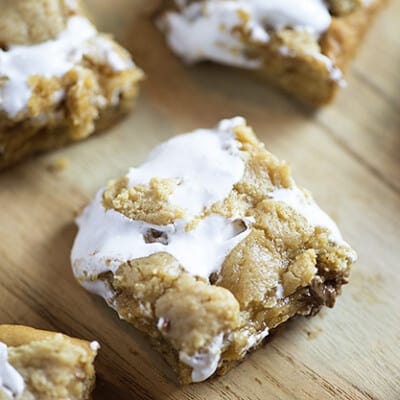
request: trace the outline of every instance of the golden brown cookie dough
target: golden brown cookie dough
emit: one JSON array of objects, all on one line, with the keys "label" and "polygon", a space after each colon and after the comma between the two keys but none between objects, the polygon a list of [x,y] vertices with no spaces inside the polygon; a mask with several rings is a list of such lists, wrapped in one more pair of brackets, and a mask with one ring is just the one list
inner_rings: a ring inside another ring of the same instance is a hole
[{"label": "golden brown cookie dough", "polygon": [[[88,342],[63,335],[59,333],[44,331],[17,325],[0,325],[0,341],[3,351],[6,345],[7,361],[8,366],[1,365],[3,373],[7,373],[0,386],[0,399],[5,400],[15,399],[20,400],[45,400],[66,399],[89,400],[95,381],[95,372],[93,363],[97,352],[98,346],[97,342]],[[0,362],[4,362],[3,358]]]},{"label": "golden brown cookie dough", "polygon": [[202,381],[215,374],[223,374],[258,346],[270,331],[296,315],[314,315],[325,305],[332,307],[342,285],[347,283],[351,265],[356,259],[355,253],[343,240],[335,224],[315,203],[309,193],[295,185],[289,165],[268,152],[242,118],[222,121],[214,130],[200,130],[189,134],[177,136],[156,148],[145,163],[99,191],[95,199],[78,219],[79,231],[71,256],[74,275],[85,288],[100,295],[126,320],[150,336],[155,347],[164,355],[183,383]]},{"label": "golden brown cookie dough", "polygon": [[[134,65],[128,52],[116,43],[107,35],[98,33],[83,13],[80,1],[54,0],[16,0],[0,0],[0,104],[0,169],[13,164],[35,153],[62,146],[70,142],[81,140],[96,132],[109,127],[133,108],[138,89],[138,83],[143,77],[142,71]],[[19,61],[24,56],[24,62]]]},{"label": "golden brown cookie dough", "polygon": [[[37,44],[54,38],[65,29],[67,21],[70,16],[74,12],[66,5],[64,0],[38,0],[34,1],[20,0],[0,0],[0,7],[1,11],[0,18],[0,42],[2,47],[13,44],[28,45]],[[78,1],[75,6],[80,8]]]}]

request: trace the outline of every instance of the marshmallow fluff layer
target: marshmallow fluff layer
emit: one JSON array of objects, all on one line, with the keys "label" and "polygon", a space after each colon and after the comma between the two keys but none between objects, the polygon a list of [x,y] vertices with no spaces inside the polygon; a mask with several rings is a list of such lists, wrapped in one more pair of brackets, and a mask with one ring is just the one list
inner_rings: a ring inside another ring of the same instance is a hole
[{"label": "marshmallow fluff layer", "polygon": [[307,29],[317,37],[329,27],[331,18],[327,8],[321,0],[210,0],[202,2],[180,2],[180,12],[168,12],[160,22],[162,28],[166,30],[168,43],[173,49],[188,62],[195,62],[204,59],[209,59],[248,68],[255,68],[260,65],[258,60],[252,61],[245,56],[246,45],[242,42],[239,36],[232,33],[234,28],[243,27],[253,40],[262,43],[268,42],[269,38],[266,26],[276,29],[287,27],[294,27],[298,29]]},{"label": "marshmallow fluff layer", "polygon": [[[156,147],[141,166],[131,169],[126,176],[128,187],[149,184],[152,178],[167,178],[176,180],[178,184],[168,198],[169,204],[185,210],[185,217],[174,221],[168,225],[158,225],[129,218],[114,209],[106,208],[103,203],[103,194],[106,189],[102,188],[77,220],[79,230],[72,250],[71,259],[74,274],[79,282],[88,290],[101,296],[118,311],[118,307],[113,300],[113,294],[107,284],[97,277],[104,272],[115,273],[124,262],[146,257],[156,253],[166,252],[173,256],[189,274],[208,279],[212,273],[218,273],[227,257],[238,244],[248,236],[252,229],[253,219],[242,215],[233,215],[229,218],[213,213],[202,214],[216,203],[221,202],[229,196],[235,184],[243,179],[246,167],[245,158],[241,152],[241,143],[236,139],[235,128],[246,126],[246,122],[241,116],[228,120],[223,120],[213,129],[202,129],[175,137]],[[340,244],[345,244],[336,225],[328,215],[320,209],[309,193],[301,189],[292,180],[290,188],[276,188],[268,194],[271,199],[284,203],[303,216],[311,227],[320,226],[329,229],[331,241]],[[192,382],[203,381],[216,371],[222,352],[225,332],[219,332],[208,348],[191,355],[179,351],[179,360],[192,368]],[[261,332],[249,335],[246,351],[257,345],[269,332],[267,328]],[[146,234],[150,231],[156,231],[163,240],[146,242]],[[163,318],[159,318],[158,324],[163,327]],[[197,218],[197,223],[186,229]]]},{"label": "marshmallow fluff layer", "polygon": [[[268,43],[270,39],[269,31],[285,28],[292,28],[296,30],[305,30],[313,35],[317,40],[329,27],[331,23],[331,16],[324,0],[211,0],[192,2],[182,0],[176,2],[179,11],[166,12],[158,21],[161,29],[165,32],[168,44],[175,53],[188,63],[198,62],[204,60],[209,60],[238,67],[252,69],[262,68],[262,64],[269,61],[248,56],[249,46],[242,38],[243,33],[253,44],[260,45]],[[313,56],[323,61],[334,80],[341,80],[341,72],[333,66],[329,58],[320,53],[316,52]],[[282,46],[281,53],[293,56],[286,46]],[[238,30],[242,31],[241,35]]]},{"label": "marshmallow fluff layer", "polygon": [[[244,119],[239,116],[230,120],[224,120],[213,130],[202,129],[186,134],[180,135],[156,147],[142,166],[130,170],[127,175],[130,188],[140,184],[148,184],[152,178],[172,178],[178,180],[179,184],[168,200],[170,204],[185,209],[187,216],[168,225],[157,225],[142,221],[130,219],[114,209],[106,209],[103,204],[104,188],[99,191],[94,199],[77,220],[79,231],[74,244],[71,257],[74,273],[79,280],[84,281],[108,271],[115,272],[122,263],[134,259],[146,257],[159,252],[167,252],[176,258],[187,272],[195,276],[207,278],[214,272],[219,272],[224,259],[237,244],[247,236],[251,228],[252,220],[241,215],[233,216],[228,219],[218,214],[211,214],[199,221],[193,229],[187,230],[186,226],[206,209],[227,197],[234,185],[242,178],[245,166],[240,154],[239,142],[235,139],[234,128],[244,124]],[[310,225],[325,227],[330,231],[332,240],[337,243],[343,243],[342,237],[336,224],[315,202],[309,193],[299,188],[293,181],[290,189],[277,189],[269,193],[272,199],[283,202],[305,217]],[[152,230],[159,232],[164,239],[159,242],[146,242],[146,234]]]},{"label": "marshmallow fluff layer", "polygon": [[[127,176],[130,186],[149,183],[151,178],[173,178],[179,181],[177,188],[169,199],[170,204],[185,209],[187,217],[168,225],[156,225],[130,219],[112,209],[106,210],[101,202],[104,189],[99,191],[95,199],[77,220],[79,231],[72,252],[72,263],[75,275],[81,280],[108,271],[114,272],[125,261],[145,257],[158,252],[167,252],[174,256],[190,274],[207,278],[214,272],[218,272],[225,258],[230,252],[249,232],[250,220],[237,216],[227,219],[217,214],[212,214],[201,220],[194,229],[187,231],[186,226],[207,207],[225,198],[244,174],[244,163],[240,156],[239,144],[235,139],[233,128],[242,122],[241,118],[222,121],[215,130],[198,130],[192,133],[178,136],[158,146],[141,167],[131,169]],[[145,238],[150,229],[160,232],[165,239],[166,244],[159,242],[148,243]]]},{"label": "marshmallow fluff layer", "polygon": [[7,345],[1,342],[0,343],[0,395],[1,391],[12,398],[15,398],[19,396],[23,393],[25,386],[23,378],[19,373],[13,366],[8,363],[8,352]]},{"label": "marshmallow fluff layer", "polygon": [[[7,50],[0,50],[0,111],[6,112],[11,119],[25,110],[32,93],[28,82],[29,77],[38,75],[48,78],[55,77],[59,78],[78,65],[83,60],[84,56],[95,56],[101,60],[113,70],[119,71],[134,67],[132,60],[122,58],[105,37],[98,33],[94,26],[84,17],[75,15],[69,18],[65,29],[55,39],[34,45],[10,45]],[[55,102],[61,101],[64,95],[60,92],[60,96],[56,96]]]}]

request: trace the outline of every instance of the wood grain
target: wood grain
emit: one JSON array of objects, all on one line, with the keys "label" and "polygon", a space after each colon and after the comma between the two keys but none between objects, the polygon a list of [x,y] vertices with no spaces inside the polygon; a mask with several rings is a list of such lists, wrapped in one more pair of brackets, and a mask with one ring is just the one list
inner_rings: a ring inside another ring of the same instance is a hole
[{"label": "wood grain", "polygon": [[[400,2],[394,0],[379,18],[348,75],[348,87],[341,92],[333,105],[317,112],[292,101],[281,94],[240,73],[219,66],[207,64],[187,69],[166,49],[162,37],[148,18],[155,1],[119,0],[113,2],[90,0],[88,4],[101,28],[113,32],[133,53],[136,61],[147,73],[136,112],[110,132],[74,146],[35,159],[0,175],[0,322],[25,324],[40,328],[57,330],[90,340],[97,339],[102,346],[97,365],[99,377],[94,399],[148,399],[165,400],[299,399],[400,400],[400,277],[399,273],[400,209],[400,78],[399,74],[400,56]],[[338,222],[346,238],[358,251],[360,259],[334,310],[326,310],[312,320],[297,319],[227,376],[207,383],[180,388],[165,363],[150,347],[146,339],[108,309],[102,301],[89,295],[75,283],[70,270],[69,253],[76,230],[73,223],[74,215],[106,180],[121,175],[128,167],[139,163],[154,145],[176,133],[195,128],[213,126],[220,118],[243,114],[270,150],[291,162],[297,180],[313,191],[318,201]],[[67,158],[70,164],[64,171],[50,172],[47,166],[61,157]]]}]

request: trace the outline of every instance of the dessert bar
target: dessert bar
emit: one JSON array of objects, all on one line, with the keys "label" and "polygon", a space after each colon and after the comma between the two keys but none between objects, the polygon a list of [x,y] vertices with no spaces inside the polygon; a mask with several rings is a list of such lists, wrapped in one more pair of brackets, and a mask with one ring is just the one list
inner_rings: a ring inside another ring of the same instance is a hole
[{"label": "dessert bar", "polygon": [[79,1],[55,0],[20,0],[12,1],[0,0],[0,169],[11,165],[35,153],[62,146],[67,143],[84,139],[95,132],[111,126],[123,115],[132,109],[138,89],[138,83],[143,75],[141,70],[136,67],[127,51],[112,40],[110,36],[98,32],[95,27],[84,14]]},{"label": "dessert bar", "polygon": [[338,88],[345,85],[344,72],[360,43],[373,18],[386,0],[239,0],[238,0],[170,0],[164,2],[157,23],[166,36],[167,41],[172,50],[188,64],[209,60],[251,71],[263,79],[304,101],[318,105],[330,102]]},{"label": "dessert bar", "polygon": [[95,381],[95,372],[93,364],[99,346],[97,342],[88,342],[63,335],[58,333],[39,330],[28,327],[15,325],[0,325],[0,400],[47,400],[64,399],[89,400]]},{"label": "dessert bar", "polygon": [[144,163],[101,189],[77,220],[79,230],[73,247],[71,259],[74,276],[84,288],[101,296],[124,319],[149,336],[152,342],[174,369],[183,384],[203,381],[215,374],[223,374],[258,346],[271,330],[297,315],[314,315],[325,305],[332,308],[343,284],[347,283],[350,268],[356,257],[355,253],[343,239],[335,223],[315,203],[310,193],[296,185],[288,165],[267,151],[242,117],[222,121],[213,129],[200,129],[188,134],[179,135],[156,147]]}]

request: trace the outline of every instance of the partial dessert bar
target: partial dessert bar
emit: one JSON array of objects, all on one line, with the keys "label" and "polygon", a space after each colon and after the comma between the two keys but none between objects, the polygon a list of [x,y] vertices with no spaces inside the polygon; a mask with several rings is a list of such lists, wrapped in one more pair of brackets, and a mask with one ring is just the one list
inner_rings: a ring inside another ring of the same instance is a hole
[{"label": "partial dessert bar", "polygon": [[292,95],[307,102],[320,105],[330,102],[338,88],[345,85],[343,73],[359,45],[374,16],[386,0],[207,0],[169,0],[164,2],[158,24],[165,34],[168,44],[175,53],[189,64],[208,60],[253,71],[258,75]]},{"label": "partial dessert bar", "polygon": [[63,0],[18,0],[14,1],[0,0],[0,169],[11,165],[35,153],[62,146],[67,143],[84,139],[95,132],[111,126],[123,115],[132,109],[138,89],[138,82],[142,79],[143,73],[133,62],[127,51],[113,41],[110,36],[98,32],[84,14],[79,1]]},{"label": "partial dessert bar", "polygon": [[93,363],[100,345],[96,342],[88,342],[63,335],[59,333],[44,331],[17,325],[0,325],[0,400],[59,400],[64,399],[89,400],[95,381],[95,371]]},{"label": "partial dessert bar", "polygon": [[203,129],[177,136],[155,148],[144,163],[101,189],[77,220],[79,230],[72,250],[71,261],[75,277],[84,288],[101,296],[124,319],[149,336],[152,342],[174,369],[182,383],[201,382],[216,374],[222,374],[259,346],[270,331],[296,315],[314,315],[325,305],[332,308],[343,284],[347,283],[351,266],[356,258],[355,253],[343,239],[336,225],[315,203],[310,193],[295,184],[288,165],[267,151],[242,117],[222,121],[213,129]]}]

